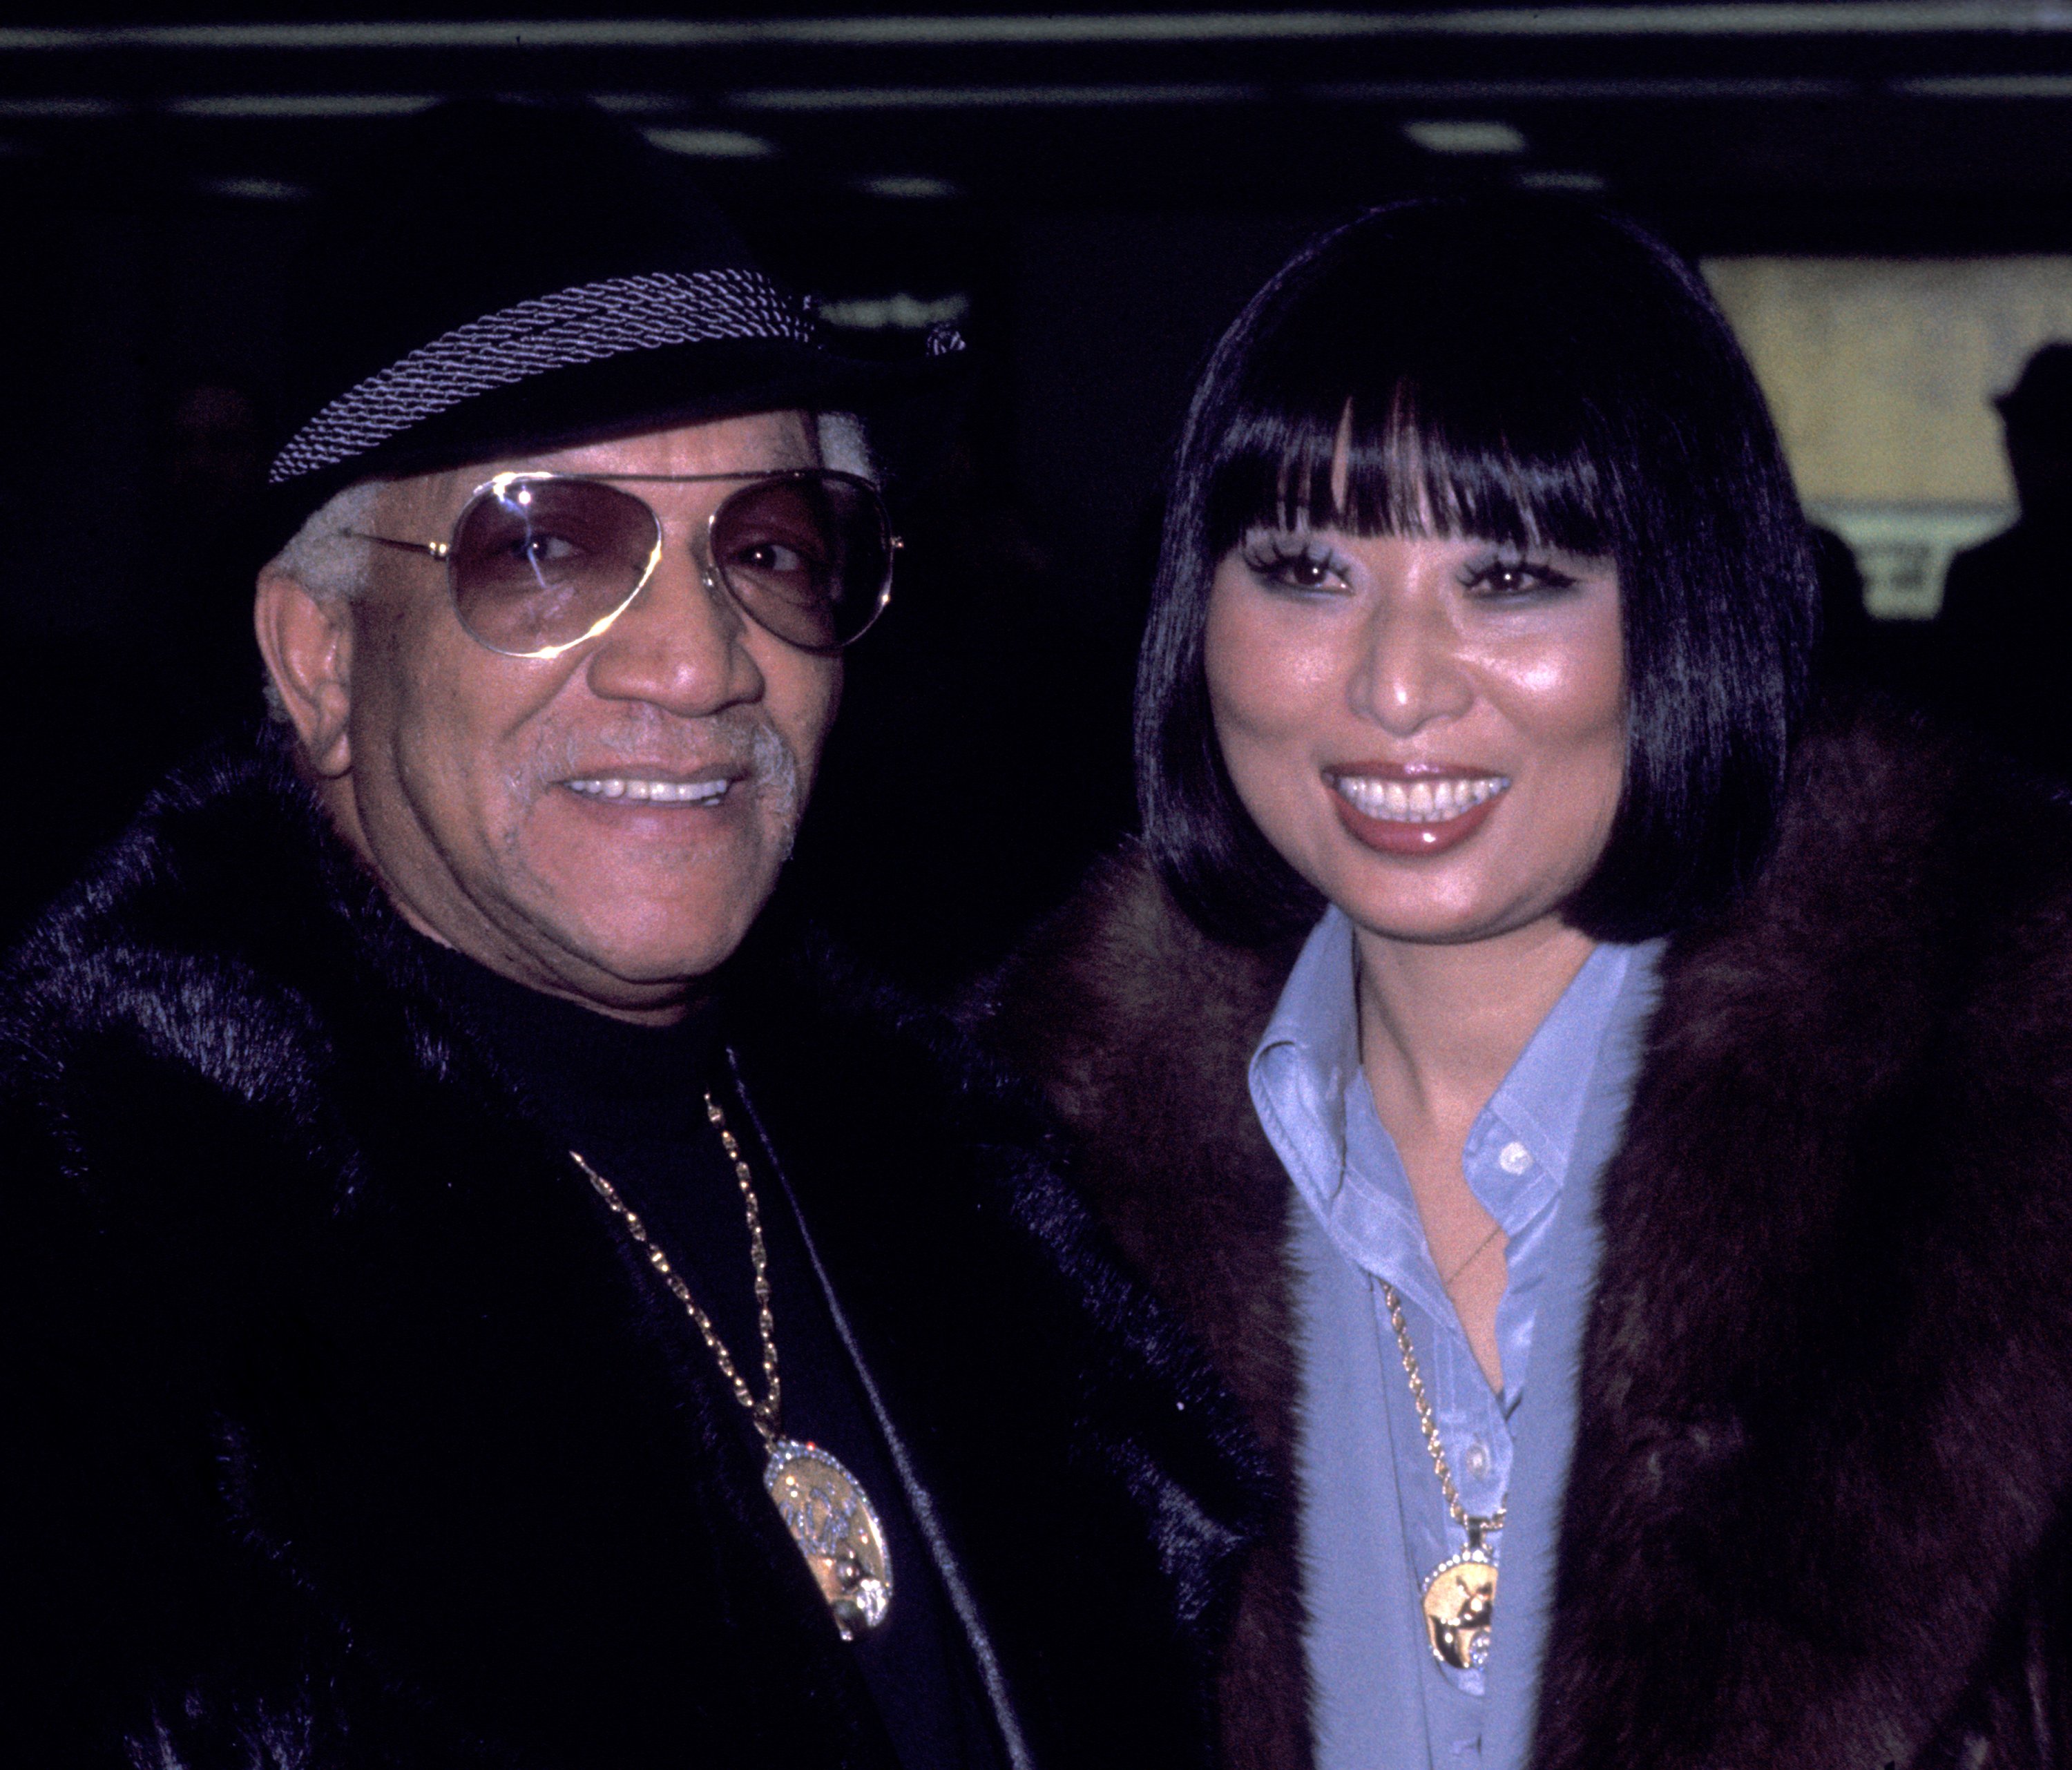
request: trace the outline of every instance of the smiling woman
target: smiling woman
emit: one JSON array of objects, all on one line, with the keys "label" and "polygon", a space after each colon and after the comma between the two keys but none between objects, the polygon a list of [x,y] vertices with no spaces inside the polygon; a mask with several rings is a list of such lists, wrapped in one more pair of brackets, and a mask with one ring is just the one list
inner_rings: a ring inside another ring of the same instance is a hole
[{"label": "smiling woman", "polygon": [[[1622,815],[1571,917],[1598,934],[1632,939],[1661,934],[1728,893],[1760,856],[1806,680],[1815,615],[1797,503],[1752,373],[1696,273],[1637,231],[1549,201],[1388,210],[1317,245],[1264,290],[1221,343],[1194,400],[1140,670],[1137,741],[1147,844],[1190,912],[1221,934],[1249,941],[1313,922],[1322,904],[1234,804],[1202,665],[1212,590],[1232,555],[1315,531],[1480,543],[1480,569],[1531,568],[1543,590],[1585,561],[1613,573],[1631,699]],[[1524,585],[1498,573],[1482,586],[1514,611]]]},{"label": "smiling woman", "polygon": [[[1117,1236],[1207,1342],[1277,1463],[1287,1506],[1250,1570],[1220,1679],[1226,1764],[1411,1770],[1473,1758],[1486,1767],[2068,1761],[2058,1724],[2072,1613],[2062,1557],[2071,1476],[2072,1076],[2058,1035],[2072,1009],[2072,823],[1992,766],[1874,710],[1811,702],[1816,600],[1802,520],[1762,397],[1718,310],[1689,267],[1628,223],[1553,202],[1500,199],[1385,208],[1309,246],[1252,302],[1211,359],[1182,439],[1139,671],[1137,734],[1142,846],[1104,870],[995,986],[989,1029],[1085,1137],[1088,1187]],[[1967,1480],[1983,1407],[2021,1473],[1996,1485]],[[1987,1103],[2016,1088],[2023,1134]],[[1846,1643],[1803,1619],[1847,1615]]]},{"label": "smiling woman", "polygon": [[[1479,540],[1351,536],[1328,529],[1250,535],[1217,569],[1207,616],[1204,663],[1220,750],[1240,799],[1268,841],[1309,884],[1362,924],[1403,938],[1485,938],[1556,914],[1589,876],[1604,847],[1623,778],[1626,713],[1616,571],[1605,561],[1528,556]],[[1375,865],[1375,855],[1424,862],[1414,869]]]}]

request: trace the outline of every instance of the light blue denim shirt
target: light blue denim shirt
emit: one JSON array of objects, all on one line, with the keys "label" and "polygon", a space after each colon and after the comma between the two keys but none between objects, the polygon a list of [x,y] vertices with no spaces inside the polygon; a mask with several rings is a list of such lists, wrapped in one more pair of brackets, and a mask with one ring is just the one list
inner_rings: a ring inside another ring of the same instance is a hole
[{"label": "light blue denim shirt", "polygon": [[[1653,1003],[1658,945],[1597,947],[1538,1029],[1470,1131],[1463,1158],[1469,1186],[1507,1235],[1507,1285],[1495,1318],[1505,1387],[1494,1393],[1482,1375],[1432,1260],[1400,1158],[1378,1118],[1359,1062],[1352,926],[1334,908],[1310,935],[1250,1065],[1250,1091],[1260,1120],[1301,1201],[1290,1214],[1301,1374],[1297,1454],[1305,1603],[1318,1770],[1518,1770],[1527,1752],[1559,1509],[1574,1429],[1576,1351],[1597,1259],[1594,1187],[1622,1124],[1638,1037]],[[1424,1444],[1379,1282],[1396,1287],[1462,1505],[1482,1516],[1508,1501],[1508,1523],[1489,1543],[1502,1569],[1487,1668],[1464,1673],[1442,1667],[1429,1650],[1419,1601],[1424,1580],[1466,1540],[1450,1517]]]}]

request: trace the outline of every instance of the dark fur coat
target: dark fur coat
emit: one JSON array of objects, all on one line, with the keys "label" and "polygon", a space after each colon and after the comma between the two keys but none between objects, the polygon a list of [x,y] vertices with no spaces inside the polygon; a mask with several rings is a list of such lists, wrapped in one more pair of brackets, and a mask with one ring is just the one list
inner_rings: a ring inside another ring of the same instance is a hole
[{"label": "dark fur coat", "polygon": [[[14,958],[0,1016],[0,1185],[6,1595],[16,1645],[0,1658],[0,1761],[38,1767],[890,1765],[884,1728],[742,1447],[736,1403],[706,1353],[562,1152],[536,1127],[430,992],[420,946],[343,852],[278,754],[263,749],[177,777]],[[733,1029],[742,1094],[827,1263],[832,1288],[911,1463],[913,1511],[934,1524],[982,1669],[1035,1764],[1185,1765],[1207,1752],[1206,1661],[1262,1479],[1240,1419],[1186,1337],[1120,1268],[1059,1172],[1053,1133],[944,1026],[848,978],[824,952],[776,938],[746,967]]]},{"label": "dark fur coat", "polygon": [[[1585,1329],[1577,1453],[1566,1502],[1533,1759],[1538,1770],[1881,1770],[1887,1765],[2016,1770],[2072,1764],[2072,815],[1898,720],[1832,719],[1803,745],[1776,850],[1758,885],[1723,919],[1672,942],[1622,1149],[1602,1178],[1603,1270]],[[1142,862],[1127,859],[1097,876],[993,992],[989,1036],[1037,1074],[1088,1144],[1096,1205],[1153,1283],[1205,1339],[1289,1487],[1295,1368],[1282,1236],[1290,1189],[1252,1112],[1245,1066],[1293,956],[1217,947],[1182,918]],[[1251,1568],[1223,1682],[1224,1761],[1248,1767],[1306,1763],[1299,1571],[1285,1513]]]}]

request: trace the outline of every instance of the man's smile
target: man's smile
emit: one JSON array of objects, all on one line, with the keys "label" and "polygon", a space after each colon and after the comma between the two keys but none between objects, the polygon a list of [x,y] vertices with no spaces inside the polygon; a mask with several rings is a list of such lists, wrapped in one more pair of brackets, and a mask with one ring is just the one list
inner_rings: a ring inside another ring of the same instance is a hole
[{"label": "man's smile", "polygon": [[575,793],[589,799],[709,806],[723,800],[734,782],[726,777],[684,780],[632,774],[612,774],[568,780],[560,783]]}]

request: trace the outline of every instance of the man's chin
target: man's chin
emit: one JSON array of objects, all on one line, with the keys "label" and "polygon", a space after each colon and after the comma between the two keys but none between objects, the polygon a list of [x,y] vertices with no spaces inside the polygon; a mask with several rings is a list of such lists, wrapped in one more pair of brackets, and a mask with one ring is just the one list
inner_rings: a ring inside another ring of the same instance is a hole
[{"label": "man's chin", "polygon": [[549,796],[518,830],[509,851],[516,869],[509,873],[512,886],[560,909],[568,922],[598,926],[608,938],[614,930],[727,920],[726,908],[746,897],[766,898],[791,844],[795,824],[746,794],[717,808],[594,806],[563,791]]},{"label": "man's chin", "polygon": [[683,993],[724,964],[738,947],[768,893],[760,890],[728,912],[715,913],[713,906],[649,902],[637,906],[622,897],[610,906],[610,913],[570,917],[566,903],[544,928],[546,949],[537,955],[561,988],[609,1009]]},{"label": "man's chin", "polygon": [[507,869],[503,910],[483,906],[561,993],[578,995],[610,1011],[673,992],[679,996],[730,959],[769,898],[781,869],[780,856],[758,832],[757,839],[715,844],[664,864],[644,846],[527,844],[518,851],[518,866]]}]

